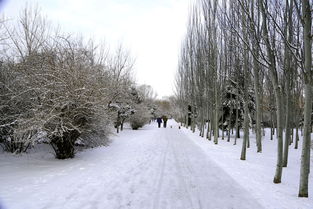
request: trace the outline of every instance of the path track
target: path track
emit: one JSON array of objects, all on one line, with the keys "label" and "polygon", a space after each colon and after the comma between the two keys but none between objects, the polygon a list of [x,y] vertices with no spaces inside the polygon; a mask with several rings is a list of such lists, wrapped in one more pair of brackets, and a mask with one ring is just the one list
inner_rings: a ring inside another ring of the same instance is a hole
[{"label": "path track", "polygon": [[[178,128],[175,122],[169,121],[170,128],[158,128],[153,124],[137,131],[126,130],[117,137],[110,146],[87,151],[79,154],[75,159],[62,162],[54,161],[52,165],[46,165],[46,161],[42,160],[30,166],[31,173],[20,172],[12,179],[1,179],[0,173],[0,181],[4,183],[0,187],[0,197],[6,202],[9,209],[20,208],[21,203],[27,208],[59,208],[122,209],[126,208],[139,209],[258,209],[263,207],[230,176],[220,168],[196,145]],[[19,190],[12,186],[14,179],[18,179]],[[39,176],[37,167],[41,167]],[[15,199],[20,197],[18,205]],[[27,198],[21,198],[27,193]],[[35,199],[41,200],[36,203]],[[45,196],[41,194],[50,194]]]}]

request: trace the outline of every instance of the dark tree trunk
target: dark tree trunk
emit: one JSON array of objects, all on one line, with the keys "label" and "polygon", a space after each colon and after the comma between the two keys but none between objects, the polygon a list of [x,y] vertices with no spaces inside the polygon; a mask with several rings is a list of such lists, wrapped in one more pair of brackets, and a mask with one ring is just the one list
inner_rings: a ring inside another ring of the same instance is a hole
[{"label": "dark tree trunk", "polygon": [[50,143],[53,148],[55,152],[57,160],[58,159],[62,159],[73,158],[75,155],[74,143],[80,135],[79,131],[75,130],[70,130],[68,131],[63,133],[63,136],[58,136],[54,135],[51,137],[51,141]]}]

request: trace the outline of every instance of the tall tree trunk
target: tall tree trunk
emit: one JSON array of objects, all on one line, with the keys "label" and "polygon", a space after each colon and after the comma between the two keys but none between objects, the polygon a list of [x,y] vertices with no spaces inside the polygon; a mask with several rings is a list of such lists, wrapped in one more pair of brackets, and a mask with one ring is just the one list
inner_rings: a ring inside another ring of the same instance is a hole
[{"label": "tall tree trunk", "polygon": [[[233,105],[231,105],[229,116],[228,123],[228,137],[227,142],[230,142],[231,130],[231,120],[233,109]],[[231,95],[231,101],[232,99],[232,93]]]},{"label": "tall tree trunk", "polygon": [[299,192],[298,196],[301,197],[308,197],[308,185],[310,169],[310,157],[311,135],[311,129],[310,125],[311,121],[312,103],[312,86],[309,84],[305,84],[305,97],[304,118],[304,133],[302,147],[301,161],[300,176],[300,181]]},{"label": "tall tree trunk", "polygon": [[224,140],[224,121],[223,123],[224,119],[224,113],[222,110],[222,140]]},{"label": "tall tree trunk", "polygon": [[[290,146],[291,136],[291,130],[290,126],[291,114],[290,105],[291,107],[291,95],[290,91],[291,91],[290,87],[291,79],[291,57],[290,52],[288,49],[287,43],[286,42],[285,51],[285,60],[284,65],[285,63],[286,83],[286,123],[285,130],[286,128],[285,136],[285,140],[283,156],[283,167],[287,167],[288,162],[289,144]],[[290,1],[286,0],[286,9],[285,20],[286,24],[285,29],[285,37],[288,37],[288,42],[291,43],[292,41],[292,32],[293,34],[292,27],[292,9],[293,5],[292,2],[294,1],[291,1],[290,6],[291,9],[289,9],[289,2]]]},{"label": "tall tree trunk", "polygon": [[205,113],[204,115],[204,108],[201,115],[201,127],[200,136],[203,137],[204,137],[205,127],[205,118],[204,120],[205,116],[204,118]]},{"label": "tall tree trunk", "polygon": [[254,65],[253,69],[254,75],[254,87],[255,91],[256,107],[256,136],[257,152],[262,152],[262,142],[261,123],[261,106],[260,102],[259,85],[259,67],[257,62],[254,58]]},{"label": "tall tree trunk", "polygon": [[[248,50],[246,46],[244,46],[243,53],[243,58],[244,82],[244,125],[243,127],[244,131],[244,135],[240,159],[242,160],[246,160],[246,148],[249,147],[249,116],[248,101],[249,103],[248,90],[249,86],[248,83],[249,81],[248,76],[249,78],[248,71]],[[247,26],[246,21],[246,17],[244,13],[242,16],[243,33],[243,37],[246,41],[247,39],[247,32],[246,30]]]},{"label": "tall tree trunk", "polygon": [[271,136],[270,140],[273,140],[273,137],[275,133],[275,130],[273,117],[273,113],[271,110],[271,117],[270,115],[271,119]]},{"label": "tall tree trunk", "polygon": [[124,127],[124,120],[126,119],[123,119],[121,123],[121,129],[120,127],[121,131],[123,131]]},{"label": "tall tree trunk", "polygon": [[298,149],[299,135],[299,120],[296,120],[296,131],[295,136],[296,134],[295,141],[295,147],[293,148]]},{"label": "tall tree trunk", "polygon": [[214,74],[215,83],[214,81],[215,87],[214,85],[215,92],[214,90],[215,96],[215,114],[214,123],[215,121],[214,130],[214,144],[218,144],[219,130],[219,85],[218,66],[218,43],[217,38],[218,40],[217,33],[217,27],[214,21],[216,20],[217,8],[217,0],[214,0],[213,11],[213,17],[212,21],[213,25],[213,52],[213,60],[214,72],[215,76]]},{"label": "tall tree trunk", "polygon": [[[262,152],[262,144],[261,125],[261,117],[262,115],[261,110],[261,106],[260,102],[261,102],[260,96],[261,98],[259,83],[260,78],[259,73],[259,64],[257,60],[259,57],[259,53],[257,47],[253,47],[253,52],[255,56],[253,60],[253,66],[254,82],[254,86],[256,105],[256,136],[257,152]],[[254,8],[255,2],[254,4],[254,0],[251,0],[251,12],[252,22],[255,22]],[[252,36],[252,42],[254,46],[257,46],[257,38],[254,36]],[[259,26],[260,18],[257,18],[257,33],[259,29]],[[253,27],[253,25],[250,26]],[[259,9],[258,12],[259,14]]]},{"label": "tall tree trunk", "polygon": [[210,136],[211,130],[211,109],[210,105],[211,106],[209,102],[208,103],[208,111],[207,109],[208,123],[207,121],[208,125],[207,129],[206,138],[209,140],[211,140]]},{"label": "tall tree trunk", "polygon": [[236,107],[237,105],[236,110],[236,119],[235,124],[236,130],[236,134],[234,142],[234,144],[235,146],[237,142],[237,138],[240,138],[240,132],[238,120],[239,116],[239,111],[238,109],[240,105],[239,104],[238,95],[236,101]]},{"label": "tall tree trunk", "polygon": [[291,97],[291,108],[292,110],[290,114],[291,114],[291,118],[292,118],[290,123],[291,123],[290,125],[291,135],[289,143],[289,145],[293,145],[292,144],[294,141],[294,130],[295,126],[294,128],[295,120],[295,107],[293,102],[294,98],[295,97]]},{"label": "tall tree trunk", "polygon": [[246,153],[247,143],[249,139],[249,123],[248,112],[248,108],[247,101],[245,101],[244,108],[244,135],[242,147],[240,160],[241,159],[242,160],[246,160]]},{"label": "tall tree trunk", "polygon": [[304,132],[302,150],[301,160],[300,179],[299,192],[298,197],[308,197],[308,185],[310,169],[310,163],[311,129],[311,124],[312,102],[312,43],[312,32],[311,34],[312,27],[312,23],[311,6],[309,0],[302,0],[303,25],[304,53],[304,71],[305,73],[304,77],[305,89],[304,87],[305,93],[304,120]]},{"label": "tall tree trunk", "polygon": [[[289,87],[286,87],[287,94],[286,97],[286,123],[285,140],[284,146],[283,159],[283,167],[287,167],[288,159],[289,146],[291,139],[290,118],[290,111],[291,113],[290,106],[290,92]],[[286,85],[289,85],[289,81],[287,81]],[[287,80],[291,79],[288,76]]]},{"label": "tall tree trunk", "polygon": [[219,122],[219,106],[218,95],[217,90],[218,92],[217,85],[216,83],[215,98],[215,104],[214,121],[214,144],[218,144],[219,128],[218,126]]},{"label": "tall tree trunk", "polygon": [[282,90],[280,86],[279,85],[277,72],[276,65],[276,59],[275,54],[270,42],[267,24],[268,17],[267,16],[267,10],[266,12],[267,7],[265,2],[263,1],[265,0],[260,0],[261,9],[263,22],[263,36],[265,43],[266,50],[270,65],[269,67],[269,71],[271,79],[272,85],[273,83],[275,97],[276,101],[277,115],[277,161],[275,174],[273,182],[276,183],[281,183],[282,172],[283,148],[283,122],[282,118],[283,120],[282,114],[283,116],[282,101]]},{"label": "tall tree trunk", "polygon": [[195,107],[193,103],[192,108],[192,118],[191,129],[193,133],[195,132],[196,122],[195,111]]},{"label": "tall tree trunk", "polygon": [[213,126],[213,116],[214,118],[213,113],[213,105],[211,101],[210,106],[210,114],[209,112],[210,116],[210,119],[208,123],[209,123],[209,134],[208,138],[211,142],[212,138]]},{"label": "tall tree trunk", "polygon": [[282,171],[283,165],[282,167],[283,153],[283,125],[282,118],[283,118],[281,102],[281,96],[280,89],[275,91],[277,91],[277,93],[276,98],[278,107],[277,110],[277,161],[276,170],[273,182],[276,183],[281,183]]}]

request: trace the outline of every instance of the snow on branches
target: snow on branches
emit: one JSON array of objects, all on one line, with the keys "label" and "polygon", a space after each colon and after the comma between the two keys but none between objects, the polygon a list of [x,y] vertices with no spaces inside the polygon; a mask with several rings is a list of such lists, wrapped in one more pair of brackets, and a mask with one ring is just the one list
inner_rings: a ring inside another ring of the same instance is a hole
[{"label": "snow on branches", "polygon": [[61,159],[74,157],[76,151],[75,146],[92,147],[107,144],[112,124],[116,121],[111,109],[117,110],[122,121],[134,112],[132,105],[122,102],[123,106],[118,107],[112,103],[108,106],[111,101],[117,101],[121,98],[135,97],[135,105],[139,100],[132,90],[124,90],[133,85],[131,74],[133,62],[128,52],[121,47],[115,53],[111,54],[105,48],[96,46],[92,41],[86,42],[81,38],[76,38],[70,35],[61,35],[57,30],[55,34],[37,11],[26,7],[15,29],[11,27],[10,22],[0,23],[4,32],[9,37],[5,41],[8,50],[1,52],[0,79],[0,144],[5,151],[16,152],[24,152],[30,147],[38,143],[48,143],[53,147],[56,157]]}]

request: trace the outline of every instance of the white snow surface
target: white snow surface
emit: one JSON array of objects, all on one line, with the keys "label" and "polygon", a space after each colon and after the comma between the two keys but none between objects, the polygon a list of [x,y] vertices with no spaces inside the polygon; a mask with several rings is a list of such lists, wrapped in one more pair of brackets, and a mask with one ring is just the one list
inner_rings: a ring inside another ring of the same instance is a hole
[{"label": "white snow surface", "polygon": [[[283,178],[281,184],[273,184],[276,160],[276,141],[269,140],[269,134],[263,140],[263,153],[256,153],[254,134],[251,137],[251,148],[247,149],[247,161],[240,161],[241,138],[235,147],[233,141],[219,140],[219,144],[215,145],[211,142],[184,128],[178,129],[178,124],[172,120],[168,120],[168,128],[157,128],[156,124],[148,125],[141,129],[135,131],[128,129],[113,137],[110,146],[91,149],[78,153],[74,159],[58,160],[41,147],[33,150],[30,154],[14,155],[0,152],[0,201],[5,209],[47,209],[58,208],[73,209],[77,208],[104,209],[122,209],[126,208],[141,209],[257,209],[306,209],[313,208],[313,198],[297,198],[299,178],[301,147],[295,151],[291,145],[288,168],[283,169]],[[312,175],[310,176],[309,195],[313,197],[312,180]]]}]

